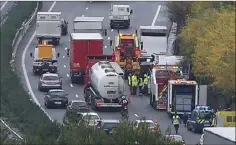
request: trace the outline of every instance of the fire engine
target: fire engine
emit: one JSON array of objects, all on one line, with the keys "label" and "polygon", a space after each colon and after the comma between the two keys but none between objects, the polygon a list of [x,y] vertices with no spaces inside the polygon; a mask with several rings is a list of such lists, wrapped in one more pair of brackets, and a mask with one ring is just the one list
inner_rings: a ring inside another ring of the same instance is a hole
[{"label": "fire engine", "polygon": [[112,40],[110,40],[110,44],[111,48],[113,45],[113,54],[115,58],[115,62],[121,66],[125,73],[125,78],[127,79],[128,74],[132,72],[134,72],[139,73],[140,67],[138,58],[140,57],[141,53],[140,43],[139,39],[137,35],[137,30],[135,34],[120,34],[118,29],[118,35],[116,35],[114,41],[112,45]]}]

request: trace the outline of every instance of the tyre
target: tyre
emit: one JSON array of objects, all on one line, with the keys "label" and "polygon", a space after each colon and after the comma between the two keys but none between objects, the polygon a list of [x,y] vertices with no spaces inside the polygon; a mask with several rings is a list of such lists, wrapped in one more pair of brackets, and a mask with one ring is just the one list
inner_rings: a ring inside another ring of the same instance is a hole
[{"label": "tyre", "polygon": [[45,106],[48,110],[49,109],[49,105],[45,102]]},{"label": "tyre", "polygon": [[42,89],[40,86],[39,87],[38,85],[38,89],[41,93]]},{"label": "tyre", "polygon": [[76,83],[76,79],[72,77],[71,78],[71,83],[74,84]]},{"label": "tyre", "polygon": [[197,131],[196,126],[194,125],[192,130],[195,134]]},{"label": "tyre", "polygon": [[188,131],[192,131],[191,130],[188,123],[187,123],[186,127]]}]

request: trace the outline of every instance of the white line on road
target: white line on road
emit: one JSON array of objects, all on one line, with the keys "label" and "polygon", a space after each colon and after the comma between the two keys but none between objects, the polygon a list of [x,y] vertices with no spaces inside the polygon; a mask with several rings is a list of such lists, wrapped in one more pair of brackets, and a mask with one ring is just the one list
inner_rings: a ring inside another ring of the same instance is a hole
[{"label": "white line on road", "polygon": [[65,47],[65,50],[67,50],[67,47]]},{"label": "white line on road", "polygon": [[133,114],[138,118],[139,116],[137,114]]},{"label": "white line on road", "polygon": [[111,29],[111,33],[113,30],[114,29]]},{"label": "white line on road", "polygon": [[85,9],[88,10],[88,7]]},{"label": "white line on road", "polygon": [[154,26],[158,16],[160,12],[161,6],[160,4],[157,9],[156,13],[152,22],[151,26]]},{"label": "white line on road", "polygon": [[110,40],[110,37],[108,37],[108,40]]},{"label": "white line on road", "polygon": [[104,47],[107,48],[107,46]]},{"label": "white line on road", "polygon": [[84,17],[84,15],[81,16]]},{"label": "white line on road", "polygon": [[70,84],[71,87],[73,87],[73,84]]},{"label": "white line on road", "polygon": [[[44,109],[45,108],[42,108],[33,91],[31,85],[29,81],[29,77],[28,77],[26,69],[25,60],[26,53],[28,49],[36,34],[36,31],[35,31],[28,42],[23,52],[22,56],[21,63],[23,70],[24,77],[27,85],[27,87],[30,93],[32,98],[37,105],[40,106],[43,111],[49,118],[49,119],[53,121],[51,117],[49,115]],[[55,0],[48,11],[49,13],[52,10],[56,3],[56,2]]]},{"label": "white line on road", "polygon": [[76,94],[75,96],[78,98],[79,96]]},{"label": "white line on road", "polygon": [[65,56],[62,57],[65,58]]},{"label": "white line on road", "polygon": [[66,68],[66,65],[63,66]]},{"label": "white line on road", "polygon": [[69,77],[69,74],[67,74],[67,77]]},{"label": "white line on road", "polygon": [[2,10],[8,2],[9,1],[5,1],[3,5],[2,5],[0,9]]}]

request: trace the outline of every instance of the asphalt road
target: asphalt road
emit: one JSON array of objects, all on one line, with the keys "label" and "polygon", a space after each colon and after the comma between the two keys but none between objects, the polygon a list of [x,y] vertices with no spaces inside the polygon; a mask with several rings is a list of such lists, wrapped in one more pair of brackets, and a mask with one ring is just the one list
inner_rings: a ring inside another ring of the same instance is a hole
[{"label": "asphalt road", "polygon": [[12,1],[0,1],[0,12],[1,16],[9,10],[14,4],[14,2]]},{"label": "asphalt road", "polygon": [[[108,26],[108,16],[110,9],[111,4],[129,4],[133,10],[133,14],[131,20],[131,27],[126,30],[121,30],[121,32],[128,33],[136,32],[134,31],[141,25],[164,25],[169,27],[170,23],[168,19],[168,14],[166,10],[164,2],[90,2],[56,2],[52,8],[52,2],[44,2],[42,11],[47,11],[51,8],[51,10],[55,12],[59,11],[62,12],[63,18],[69,22],[69,32],[72,32],[72,28],[73,20],[76,16],[101,16],[105,17],[105,26],[108,30],[108,36],[103,38],[105,39],[104,48],[104,54],[111,54],[112,50],[109,46],[108,40],[113,39],[117,32],[116,30],[111,30]],[[32,70],[32,62],[33,60],[30,56],[30,52],[33,52],[35,47],[37,43],[36,38],[31,37],[35,31],[34,25],[28,32],[24,38],[18,50],[14,65],[16,66],[16,70],[19,75],[24,86],[28,91],[26,80],[23,75],[22,65],[21,63],[23,50],[26,48],[27,49],[25,59],[23,62],[25,64],[27,76],[33,92],[35,96],[39,102],[45,109],[48,114],[54,119],[61,121],[66,110],[60,109],[47,109],[43,106],[44,102],[44,93],[38,91],[37,87],[38,83],[39,77],[34,76]],[[131,103],[129,106],[129,114],[131,121],[138,118],[135,116],[145,117],[153,120],[157,119],[159,123],[162,130],[165,131],[169,127],[171,127],[172,132],[174,131],[172,123],[166,112],[158,111],[152,108],[149,104],[149,98],[145,96],[131,96]],[[83,86],[73,84],[72,86],[69,76],[69,60],[66,55],[66,48],[69,48],[69,35],[61,37],[60,45],[55,49],[61,54],[59,61],[59,73],[62,77],[63,83],[63,89],[69,93],[69,100],[78,99],[83,99]],[[189,131],[181,125],[179,132],[184,138],[187,144],[193,144],[199,141],[200,134],[195,134]],[[118,112],[97,112],[103,119],[120,119],[120,113]],[[129,92],[127,89],[126,93],[128,96]],[[160,10],[158,13],[158,6]],[[158,14],[156,17],[156,12]]]}]

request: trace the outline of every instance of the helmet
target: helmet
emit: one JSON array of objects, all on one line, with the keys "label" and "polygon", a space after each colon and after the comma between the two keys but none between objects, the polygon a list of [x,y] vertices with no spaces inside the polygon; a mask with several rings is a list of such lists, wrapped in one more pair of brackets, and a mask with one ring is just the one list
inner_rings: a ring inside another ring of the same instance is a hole
[{"label": "helmet", "polygon": [[144,74],[144,77],[147,77],[147,74]]},{"label": "helmet", "polygon": [[127,97],[123,96],[120,98],[124,99]]}]

